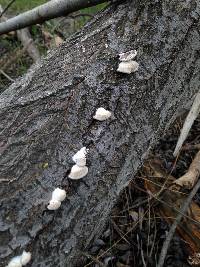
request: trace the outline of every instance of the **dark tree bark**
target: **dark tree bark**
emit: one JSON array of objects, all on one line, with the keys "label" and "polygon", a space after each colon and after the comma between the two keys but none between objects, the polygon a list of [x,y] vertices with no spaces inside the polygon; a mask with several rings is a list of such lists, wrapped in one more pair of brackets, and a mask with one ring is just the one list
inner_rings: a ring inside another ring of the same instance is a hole
[{"label": "dark tree bark", "polygon": [[[0,97],[0,180],[0,266],[5,266],[12,257],[21,253],[24,248],[33,253],[32,267],[75,266],[80,258],[80,251],[86,249],[92,239],[100,234],[108,216],[119,194],[133,177],[151,148],[162,135],[181,109],[185,106],[199,88],[200,70],[199,45],[199,19],[200,7],[197,0],[147,1],[129,1],[117,6],[112,6],[98,15],[80,32],[64,43],[60,48],[49,53],[46,58],[32,68],[28,74],[2,93]],[[89,174],[79,181],[69,181],[67,174],[73,164],[71,156],[84,145],[90,149],[88,159]],[[119,52],[138,49],[137,61],[141,64],[138,72],[130,75],[116,73]],[[67,200],[62,203],[61,208],[54,212],[45,209],[55,186],[67,189]],[[97,122],[92,119],[96,109],[101,106],[108,108],[114,114],[112,118],[104,122]],[[43,167],[48,162],[48,168]]]}]

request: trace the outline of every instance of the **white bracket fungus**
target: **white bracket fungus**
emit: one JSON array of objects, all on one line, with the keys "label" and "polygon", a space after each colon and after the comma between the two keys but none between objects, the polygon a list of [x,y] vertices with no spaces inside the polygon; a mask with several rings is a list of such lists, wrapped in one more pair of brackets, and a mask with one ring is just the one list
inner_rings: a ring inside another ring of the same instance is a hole
[{"label": "white bracket fungus", "polygon": [[97,120],[102,121],[106,120],[111,117],[112,113],[111,115],[111,112],[101,107],[97,109],[95,115],[92,117]]},{"label": "white bracket fungus", "polygon": [[46,207],[50,210],[56,210],[61,206],[61,202],[59,201],[54,200],[50,200],[49,203],[50,204]]},{"label": "white bracket fungus", "polygon": [[86,164],[86,159],[87,151],[86,147],[84,147],[80,149],[72,158],[73,160],[76,164],[77,165],[80,167],[84,167]]},{"label": "white bracket fungus", "polygon": [[61,202],[65,200],[66,196],[66,191],[62,189],[58,188],[56,188],[52,193],[52,200],[60,201]]},{"label": "white bracket fungus", "polygon": [[52,198],[49,203],[50,204],[46,207],[50,210],[56,210],[61,206],[61,202],[64,201],[65,197],[66,199],[66,191],[59,188],[56,188],[52,193]]},{"label": "white bracket fungus", "polygon": [[131,51],[119,54],[119,59],[121,62],[119,64],[117,71],[122,73],[131,74],[133,72],[137,71],[139,67],[139,64],[135,61],[131,60],[134,59],[136,57],[137,53],[137,51],[135,50],[131,50]]},{"label": "white bracket fungus", "polygon": [[88,171],[88,167],[86,166],[82,166],[82,167],[77,165],[73,165],[73,168],[72,166],[71,171],[68,177],[72,179],[76,179],[74,180],[82,178],[87,175]]},{"label": "white bracket fungus", "polygon": [[135,58],[137,54],[137,51],[135,50],[131,50],[131,51],[123,53],[120,53],[119,56],[119,60],[123,62],[126,62],[131,60]]},{"label": "white bracket fungus", "polygon": [[21,256],[15,256],[17,257],[13,257],[6,267],[22,267],[21,258]]},{"label": "white bracket fungus", "polygon": [[23,252],[21,256],[21,260],[22,266],[26,265],[31,259],[31,253],[29,252],[23,251]]},{"label": "white bracket fungus", "polygon": [[120,62],[120,63],[117,70],[119,72],[127,74],[131,74],[133,72],[137,71],[139,67],[139,64],[135,61],[129,61],[125,62]]},{"label": "white bracket fungus", "polygon": [[30,262],[31,258],[31,253],[29,252],[23,251],[22,255],[14,257],[13,257],[6,267],[20,267],[24,266],[28,263]]},{"label": "white bracket fungus", "polygon": [[88,171],[88,167],[86,165],[86,159],[87,151],[86,147],[82,147],[72,158],[75,163],[76,163],[71,169],[71,171],[68,177],[72,179],[78,179],[82,178],[87,175]]}]

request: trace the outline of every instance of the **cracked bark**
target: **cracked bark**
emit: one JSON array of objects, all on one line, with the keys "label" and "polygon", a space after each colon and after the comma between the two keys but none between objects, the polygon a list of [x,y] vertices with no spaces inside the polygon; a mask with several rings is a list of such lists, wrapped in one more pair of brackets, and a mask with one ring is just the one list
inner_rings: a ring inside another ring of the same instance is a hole
[{"label": "cracked bark", "polygon": [[[133,177],[150,150],[156,143],[176,116],[198,90],[200,77],[199,36],[199,20],[200,6],[197,0],[147,1],[127,1],[119,5],[114,5],[97,15],[81,32],[76,34],[57,49],[50,52],[47,57],[33,67],[26,76],[19,80],[0,95],[0,208],[0,266],[5,266],[12,257],[21,253],[23,249],[31,251],[34,257],[29,266],[80,266],[80,251],[85,250],[93,239],[100,234],[108,216],[121,191]],[[89,172],[87,176],[79,181],[68,181],[67,174],[73,164],[71,156],[83,146],[89,147],[88,162]],[[130,75],[124,75],[116,72],[118,61],[118,53],[137,48],[138,54],[136,59],[140,65],[139,71]],[[45,209],[55,187],[61,187],[67,190],[67,198],[62,204],[60,209],[54,212]],[[106,122],[97,122],[92,119],[96,109],[102,106],[112,111],[114,116]],[[48,161],[48,168],[43,167]]]}]

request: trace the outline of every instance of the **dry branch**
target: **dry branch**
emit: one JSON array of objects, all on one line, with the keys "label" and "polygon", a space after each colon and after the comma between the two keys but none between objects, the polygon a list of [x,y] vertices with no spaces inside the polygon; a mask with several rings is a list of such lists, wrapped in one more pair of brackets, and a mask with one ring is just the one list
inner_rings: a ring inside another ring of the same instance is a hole
[{"label": "dry branch", "polygon": [[14,79],[13,79],[7,74],[2,70],[0,68],[0,73],[8,79],[9,81],[14,82]]},{"label": "dry branch", "polygon": [[0,18],[5,14],[3,13],[7,13],[6,12],[10,7],[16,0],[11,0],[4,9],[0,9]]},{"label": "dry branch", "polygon": [[181,132],[180,136],[177,143],[175,150],[173,154],[175,156],[177,156],[184,142],[185,141],[192,126],[200,111],[200,91],[199,91],[196,96],[194,100],[193,104],[190,110],[188,115],[187,116],[182,129]]},{"label": "dry branch", "polygon": [[200,150],[196,155],[191,164],[187,172],[182,176],[176,180],[174,182],[175,185],[189,189],[190,189],[194,186],[198,179],[200,174]]},{"label": "dry branch", "polygon": [[6,33],[10,31],[17,30],[24,28],[28,26],[43,22],[50,19],[62,16],[87,7],[94,6],[101,3],[106,2],[106,0],[88,0],[90,1],[82,0],[51,0],[49,2],[39,6],[29,11],[23,13],[13,18],[7,20],[7,21],[0,23],[0,35]]},{"label": "dry branch", "polygon": [[17,34],[18,38],[21,42],[24,47],[26,47],[26,50],[28,54],[33,60],[35,62],[39,61],[40,59],[40,53],[38,49],[34,43],[34,40],[33,40],[29,31],[28,28],[23,28],[25,29],[19,30],[18,29]]},{"label": "dry branch", "polygon": [[182,151],[195,150],[200,150],[200,144],[187,144],[182,147]]},{"label": "dry branch", "polygon": [[[17,32],[17,36],[18,38],[21,42],[23,46],[24,47],[25,47],[28,54],[33,60],[35,62],[39,61],[40,59],[40,55],[39,51],[34,43],[34,42],[28,29],[29,28],[24,28],[26,29],[18,30]],[[4,21],[7,20],[6,16],[2,16],[0,20],[0,21]],[[1,5],[0,6],[0,12],[4,13],[3,12],[3,9]]]}]

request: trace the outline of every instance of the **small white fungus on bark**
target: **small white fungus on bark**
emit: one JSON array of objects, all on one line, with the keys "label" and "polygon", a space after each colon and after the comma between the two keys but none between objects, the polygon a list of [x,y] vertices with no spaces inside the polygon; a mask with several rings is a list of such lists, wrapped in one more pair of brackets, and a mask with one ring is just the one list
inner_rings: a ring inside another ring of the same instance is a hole
[{"label": "small white fungus on bark", "polygon": [[121,62],[119,64],[117,71],[122,73],[129,74],[130,74],[138,70],[139,66],[139,64],[135,61],[132,60],[136,57],[137,53],[137,51],[135,50],[131,50],[131,51],[119,54],[119,59]]},{"label": "small white fungus on bark", "polygon": [[66,191],[62,189],[58,188],[57,188],[53,191],[52,196],[52,200],[60,201],[61,202],[65,200],[66,196]]},{"label": "small white fungus on bark", "polygon": [[21,260],[22,266],[23,266],[30,262],[31,258],[31,253],[29,252],[23,251],[22,255],[21,256]]},{"label": "small white fungus on bark", "polygon": [[111,117],[112,113],[111,112],[107,110],[102,107],[101,107],[97,109],[95,115],[92,117],[97,120],[102,121],[106,120]]},{"label": "small white fungus on bark", "polygon": [[66,199],[66,191],[59,188],[56,188],[52,193],[52,198],[49,203],[50,204],[46,207],[50,210],[56,210],[61,206],[61,202],[64,201],[65,197]]},{"label": "small white fungus on bark", "polygon": [[136,61],[132,61],[133,60],[129,61],[126,61],[120,62],[117,70],[119,72],[127,74],[130,74],[138,70],[139,66],[139,65]]},{"label": "small white fungus on bark", "polygon": [[72,179],[80,179],[87,175],[88,171],[88,167],[86,166],[81,166],[83,167],[76,165],[74,165],[71,169],[71,171],[68,177]]},{"label": "small white fungus on bark", "polygon": [[87,151],[86,147],[84,147],[80,149],[72,158],[73,160],[76,164],[77,165],[80,167],[82,167],[86,165],[86,159]]},{"label": "small white fungus on bark", "polygon": [[22,255],[14,257],[13,257],[6,267],[20,267],[24,266],[28,263],[30,262],[31,258],[31,253],[29,252],[23,251]]},{"label": "small white fungus on bark", "polygon": [[119,56],[119,60],[124,62],[129,61],[135,58],[137,54],[137,51],[136,50],[132,50],[124,53],[120,53]]},{"label": "small white fungus on bark", "polygon": [[22,267],[21,258],[21,256],[15,256],[17,257],[13,257],[6,267]]},{"label": "small white fungus on bark", "polygon": [[56,210],[61,206],[61,202],[56,200],[50,200],[50,201],[47,207],[49,210]]}]

